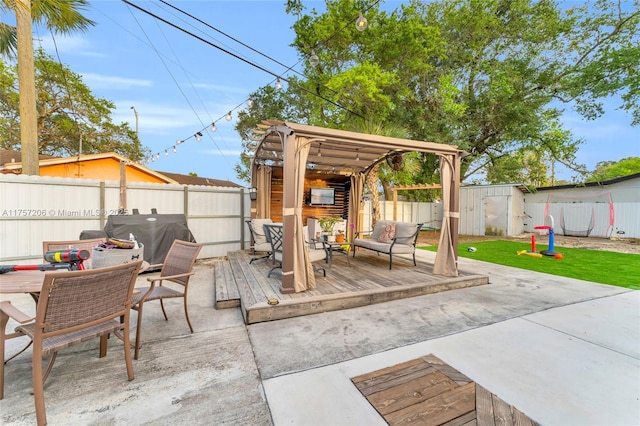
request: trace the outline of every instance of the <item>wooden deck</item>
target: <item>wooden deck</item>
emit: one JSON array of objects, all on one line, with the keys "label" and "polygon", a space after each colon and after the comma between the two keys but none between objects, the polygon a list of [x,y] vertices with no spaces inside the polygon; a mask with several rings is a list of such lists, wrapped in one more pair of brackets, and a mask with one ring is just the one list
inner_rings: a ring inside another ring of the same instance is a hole
[{"label": "wooden deck", "polygon": [[446,425],[510,425],[531,426],[538,425],[524,414],[436,357],[431,354],[420,358],[353,378],[352,382],[385,420],[389,425],[429,425],[433,426]]},{"label": "wooden deck", "polygon": [[488,284],[488,276],[461,273],[459,277],[452,278],[433,275],[433,265],[420,261],[416,267],[410,260],[394,256],[393,270],[388,270],[388,257],[364,250],[358,252],[355,258],[348,258],[343,254],[334,254],[332,269],[326,268],[326,278],[320,273],[316,274],[317,288],[300,293],[280,294],[281,278],[279,271],[274,273],[270,279],[266,277],[272,265],[270,260],[258,260],[251,264],[249,262],[253,256],[246,251],[229,252],[226,260],[215,261],[214,272],[216,310],[240,306],[247,324],[351,308],[456,289]]}]

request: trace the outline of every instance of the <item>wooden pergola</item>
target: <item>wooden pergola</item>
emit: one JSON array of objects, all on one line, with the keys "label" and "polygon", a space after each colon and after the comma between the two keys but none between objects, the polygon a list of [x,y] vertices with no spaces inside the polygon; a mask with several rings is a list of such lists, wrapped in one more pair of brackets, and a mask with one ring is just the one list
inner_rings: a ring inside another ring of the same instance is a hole
[{"label": "wooden pergola", "polygon": [[257,199],[251,203],[252,218],[270,218],[269,202],[271,169],[278,167],[283,169],[283,225],[284,239],[282,269],[283,275],[282,292],[287,293],[303,291],[315,287],[315,278],[304,242],[302,217],[304,178],[306,172],[340,174],[351,179],[348,222],[355,224],[355,229],[349,229],[348,239],[352,240],[354,231],[362,231],[362,211],[365,176],[371,168],[391,155],[413,152],[433,153],[440,158],[441,185],[443,194],[443,223],[441,229],[440,242],[433,273],[448,276],[457,276],[457,253],[459,210],[460,160],[468,154],[455,146],[352,132],[278,121],[266,121],[259,126],[257,142],[251,168],[252,184],[257,190]]}]

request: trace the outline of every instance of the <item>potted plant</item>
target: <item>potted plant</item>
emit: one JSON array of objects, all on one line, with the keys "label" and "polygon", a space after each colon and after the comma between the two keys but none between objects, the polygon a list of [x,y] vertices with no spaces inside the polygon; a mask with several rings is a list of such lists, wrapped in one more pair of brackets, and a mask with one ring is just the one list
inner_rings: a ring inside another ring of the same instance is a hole
[{"label": "potted plant", "polygon": [[342,217],[338,216],[327,216],[319,219],[318,221],[321,228],[323,229],[324,233],[327,237],[327,242],[334,238],[328,238],[333,236],[333,229],[336,223],[342,220]]}]

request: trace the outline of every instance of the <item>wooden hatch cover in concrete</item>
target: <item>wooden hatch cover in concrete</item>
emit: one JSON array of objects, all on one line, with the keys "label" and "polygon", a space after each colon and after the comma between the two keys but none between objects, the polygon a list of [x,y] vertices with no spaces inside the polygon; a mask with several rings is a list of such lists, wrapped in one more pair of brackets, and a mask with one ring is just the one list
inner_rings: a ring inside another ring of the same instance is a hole
[{"label": "wooden hatch cover in concrete", "polygon": [[363,395],[390,425],[538,425],[534,421],[515,408],[431,354],[426,356],[362,375],[351,379]]}]

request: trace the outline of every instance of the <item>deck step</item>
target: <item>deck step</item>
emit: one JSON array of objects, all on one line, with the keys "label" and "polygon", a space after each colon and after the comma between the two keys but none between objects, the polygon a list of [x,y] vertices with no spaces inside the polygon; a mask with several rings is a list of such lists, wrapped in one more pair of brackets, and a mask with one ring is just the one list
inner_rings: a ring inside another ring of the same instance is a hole
[{"label": "deck step", "polygon": [[215,298],[214,307],[217,309],[222,309],[235,308],[240,306],[240,294],[234,277],[231,268],[230,261],[226,260],[217,260],[214,264],[214,284]]}]

